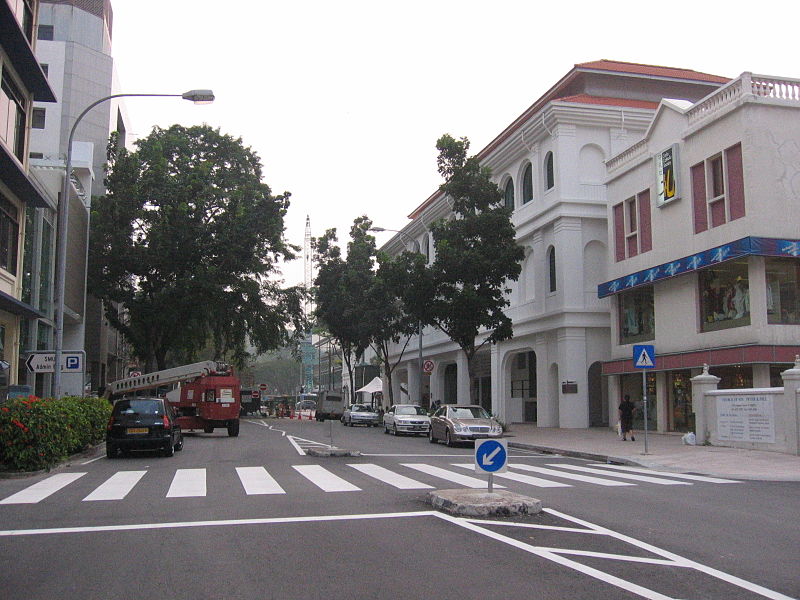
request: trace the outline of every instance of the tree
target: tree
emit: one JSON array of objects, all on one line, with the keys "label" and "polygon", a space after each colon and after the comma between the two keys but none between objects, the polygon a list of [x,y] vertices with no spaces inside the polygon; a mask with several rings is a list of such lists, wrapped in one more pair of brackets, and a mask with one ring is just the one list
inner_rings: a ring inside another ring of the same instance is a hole
[{"label": "tree", "polygon": [[431,226],[436,258],[429,267],[422,256],[406,252],[396,259],[392,274],[393,284],[402,297],[406,312],[439,329],[458,345],[467,357],[470,385],[473,380],[472,359],[483,345],[509,339],[513,336],[512,321],[503,311],[510,304],[506,298],[508,282],[518,280],[524,255],[522,247],[517,244],[509,210],[504,207],[502,192],[492,180],[490,170],[480,165],[476,156],[468,157],[469,143],[467,138],[455,139],[446,134],[437,141],[439,172],[446,181],[439,188],[451,201],[454,218],[435,222]]},{"label": "tree", "polygon": [[88,271],[89,289],[108,306],[119,302],[124,308],[122,316],[107,310],[109,323],[124,334],[148,370],[194,359],[198,352],[209,344],[216,359],[244,363],[248,341],[259,353],[292,342],[305,328],[302,309],[302,288],[280,289],[275,280],[278,261],[292,259],[297,249],[283,241],[284,217],[289,205],[289,192],[274,196],[263,181],[260,158],[238,140],[206,125],[187,128],[175,125],[167,129],[157,128],[131,152],[118,148],[113,137],[108,147],[107,194],[93,202]]}]

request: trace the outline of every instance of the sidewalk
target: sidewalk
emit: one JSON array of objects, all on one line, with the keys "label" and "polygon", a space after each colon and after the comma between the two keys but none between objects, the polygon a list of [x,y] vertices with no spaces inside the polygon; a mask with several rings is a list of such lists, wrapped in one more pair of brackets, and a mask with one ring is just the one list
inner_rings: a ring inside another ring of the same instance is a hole
[{"label": "sidewalk", "polygon": [[573,429],[539,428],[531,424],[512,424],[506,435],[509,447],[528,448],[566,455],[631,465],[638,465],[670,472],[693,473],[747,480],[800,481],[800,456],[762,451],[709,446],[690,446],[682,444],[681,435],[671,434],[648,433],[648,454],[644,455],[644,432],[636,431],[636,442],[624,442],[609,428]]}]

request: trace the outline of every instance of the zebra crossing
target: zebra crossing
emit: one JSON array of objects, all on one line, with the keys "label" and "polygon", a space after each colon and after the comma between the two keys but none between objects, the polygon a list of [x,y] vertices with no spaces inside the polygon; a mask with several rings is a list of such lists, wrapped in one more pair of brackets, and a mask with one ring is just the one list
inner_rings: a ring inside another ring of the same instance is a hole
[{"label": "zebra crossing", "polygon": [[[390,468],[370,463],[351,463],[340,473],[318,464],[291,465],[293,471],[322,492],[329,493],[364,491],[363,482],[353,483],[350,478],[359,474],[372,481],[401,490],[420,490],[433,489],[444,482],[478,490],[487,486],[486,480],[464,474],[462,470],[474,470],[473,463],[452,463],[446,468],[425,463],[400,463]],[[539,488],[570,488],[578,483],[608,487],[646,485],[686,486],[701,483],[719,484],[738,483],[734,480],[699,475],[670,473],[629,466],[600,464],[585,466],[562,463],[554,463],[539,467],[515,462],[506,473],[496,473],[497,479]],[[52,475],[0,500],[0,505],[36,504],[79,482],[86,472],[73,472]],[[117,471],[85,496],[81,501],[88,502],[123,500],[146,478],[148,471],[144,470]],[[241,466],[234,469],[245,496],[287,494],[280,482],[262,466]],[[182,498],[205,497],[207,493],[208,470],[204,468],[176,469],[165,495],[166,498]]]}]

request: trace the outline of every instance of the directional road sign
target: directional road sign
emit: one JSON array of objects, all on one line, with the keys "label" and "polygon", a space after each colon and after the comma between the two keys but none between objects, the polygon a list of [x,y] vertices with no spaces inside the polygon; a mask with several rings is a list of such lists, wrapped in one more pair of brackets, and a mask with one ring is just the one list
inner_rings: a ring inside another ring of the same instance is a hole
[{"label": "directional road sign", "polygon": [[504,440],[490,439],[475,440],[475,451],[474,455],[476,472],[496,473],[507,471],[507,442]]},{"label": "directional road sign", "polygon": [[[35,352],[31,354],[25,362],[29,372],[34,373],[54,373],[55,353],[51,352]],[[62,352],[61,363],[61,373],[79,373],[83,372],[83,352]]]},{"label": "directional road sign", "polygon": [[638,369],[650,369],[655,368],[656,356],[654,345],[633,345],[633,366]]}]

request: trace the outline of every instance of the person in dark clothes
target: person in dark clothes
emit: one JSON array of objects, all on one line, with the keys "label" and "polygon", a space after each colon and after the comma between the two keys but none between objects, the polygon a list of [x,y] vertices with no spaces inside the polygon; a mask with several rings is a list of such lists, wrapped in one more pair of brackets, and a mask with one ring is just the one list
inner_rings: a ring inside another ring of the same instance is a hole
[{"label": "person in dark clothes", "polygon": [[631,441],[636,441],[632,431],[632,424],[635,407],[634,403],[630,401],[630,396],[626,394],[623,400],[619,406],[620,432],[622,436],[622,441],[627,441],[627,435],[630,431],[631,437]]}]

